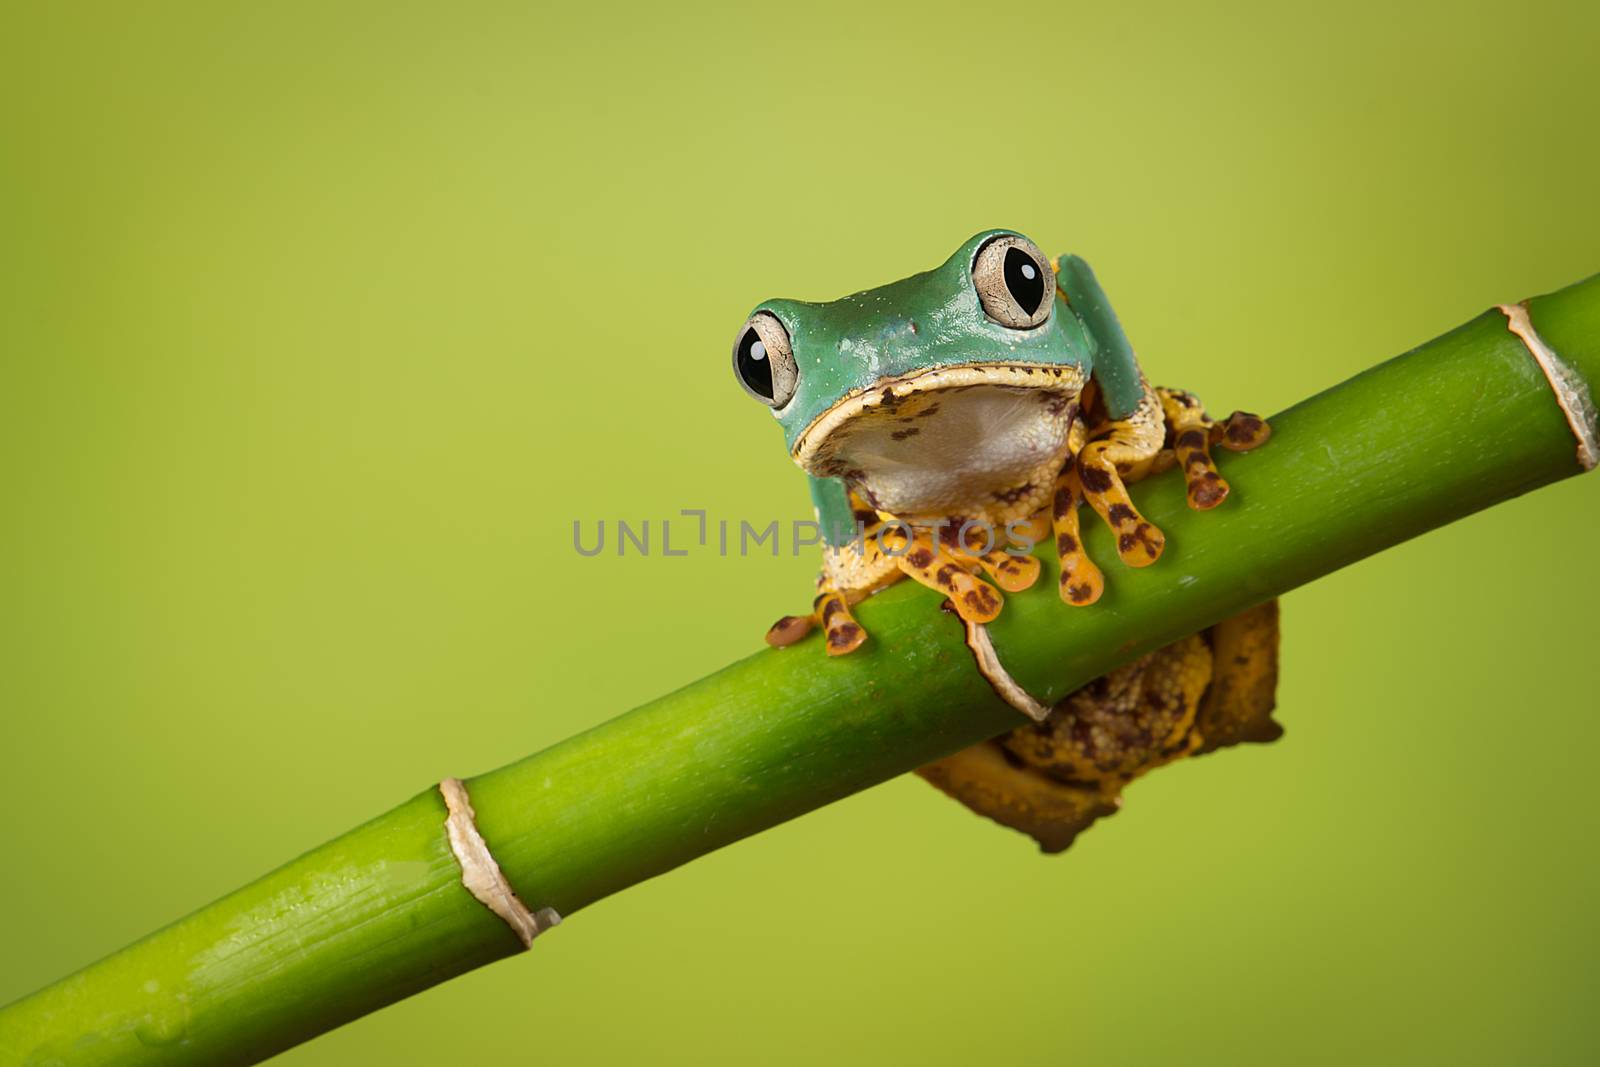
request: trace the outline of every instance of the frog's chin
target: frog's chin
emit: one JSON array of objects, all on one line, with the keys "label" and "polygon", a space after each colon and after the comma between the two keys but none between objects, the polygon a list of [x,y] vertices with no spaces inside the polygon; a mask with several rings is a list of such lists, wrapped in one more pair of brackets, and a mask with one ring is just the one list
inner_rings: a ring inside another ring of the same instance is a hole
[{"label": "frog's chin", "polygon": [[813,476],[845,478],[874,508],[911,521],[962,516],[1012,516],[1043,499],[1065,456],[1084,376],[1076,365],[1018,364],[963,365],[933,368],[887,380],[844,398],[812,422],[801,434],[792,453],[797,463]]}]

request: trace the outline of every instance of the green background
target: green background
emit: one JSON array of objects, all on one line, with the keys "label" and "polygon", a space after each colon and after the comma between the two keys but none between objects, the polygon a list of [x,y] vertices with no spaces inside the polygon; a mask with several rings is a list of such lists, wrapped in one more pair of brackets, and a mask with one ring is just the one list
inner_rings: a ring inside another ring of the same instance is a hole
[{"label": "green background", "polygon": [[[726,351],[747,309],[772,294],[823,300],[934,265],[978,228],[1008,225],[1095,263],[1155,380],[1196,389],[1214,408],[1274,411],[1499,303],[1600,270],[1598,9],[1576,4],[1128,5],[693,6],[68,4],[12,8],[0,39],[0,767],[0,1003],[83,965],[447,776],[478,773],[560,739],[751,651],[774,616],[807,604],[813,558],[578,558],[571,520],[662,518],[690,506],[736,520],[805,517],[806,491],[766,413],[732,382]],[[523,957],[468,976],[286,1054],[298,1066],[485,1056],[511,1063],[1223,1062],[1591,1063],[1599,1053],[1594,671],[1600,481],[1568,481],[1411,543],[1286,598],[1281,742],[1175,767],[1133,787],[1125,811],[1052,860],[908,778],[888,784],[594,906]]]}]

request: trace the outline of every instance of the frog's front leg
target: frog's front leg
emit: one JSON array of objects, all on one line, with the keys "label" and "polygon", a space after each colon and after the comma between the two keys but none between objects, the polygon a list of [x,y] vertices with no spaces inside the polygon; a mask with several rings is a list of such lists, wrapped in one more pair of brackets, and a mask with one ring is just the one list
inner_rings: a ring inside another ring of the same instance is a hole
[{"label": "frog's front leg", "polygon": [[866,641],[867,634],[850,612],[849,592],[838,588],[825,575],[818,583],[819,592],[813,603],[813,611],[807,616],[784,616],[770,628],[766,635],[766,642],[773,647],[784,647],[800,640],[820,623],[825,633],[825,648],[828,655],[843,655],[853,651]]},{"label": "frog's front leg", "polygon": [[1210,445],[1217,444],[1234,451],[1246,451],[1264,443],[1270,434],[1270,426],[1257,416],[1237,411],[1223,423],[1215,423],[1208,418],[1198,398],[1186,391],[1158,388],[1157,393],[1169,427],[1174,456],[1185,476],[1189,506],[1198,510],[1207,510],[1220,504],[1230,492],[1229,485],[1220,475],[1210,454]]},{"label": "frog's front leg", "polygon": [[[970,573],[969,566],[975,568],[976,557],[955,550],[949,545],[935,539],[931,532],[895,522],[883,534],[885,552],[895,560],[901,571],[919,583],[948,597],[960,618],[973,623],[989,623],[997,617],[1002,607],[1001,595],[994,587]],[[1038,570],[1034,567],[1031,578],[1018,574],[1021,589],[1037,578]]]},{"label": "frog's front leg", "polygon": [[[982,570],[996,586],[1008,593],[1020,592],[1033,587],[1043,570],[1038,559],[1027,553],[998,547],[994,526],[986,523],[962,523],[958,520],[948,520],[937,526],[941,551],[949,553],[969,573],[975,574]],[[1039,542],[1040,536],[1026,537],[1028,547]],[[1011,526],[1006,535],[1011,537]]]},{"label": "frog's front leg", "polygon": [[866,640],[866,632],[852,616],[846,594],[825,582],[824,587],[814,602],[814,609],[824,628],[826,652],[830,655],[842,655],[854,651]]},{"label": "frog's front leg", "polygon": [[1163,447],[1166,431],[1161,403],[1155,391],[1145,384],[1142,399],[1126,418],[1110,420],[1095,430],[1077,458],[1077,472],[1085,498],[1117,535],[1119,556],[1128,566],[1143,567],[1157,561],[1164,547],[1165,538],[1161,531],[1142,516],[1134,505],[1122,480],[1120,470],[1130,470],[1157,455]]},{"label": "frog's front leg", "polygon": [[1060,567],[1059,592],[1063,601],[1076,606],[1085,606],[1095,603],[1104,591],[1104,574],[1084,550],[1079,522],[1079,505],[1084,495],[1077,464],[1070,458],[1056,480],[1052,500],[1051,519]]},{"label": "frog's front leg", "polygon": [[868,635],[851,613],[850,606],[902,577],[898,566],[884,553],[880,517],[838,479],[813,477],[810,481],[819,529],[824,538],[823,565],[812,610],[808,615],[784,616],[767,631],[766,642],[773,647],[783,647],[796,643],[820,625],[826,633],[825,648],[829,655],[844,655],[863,645]]},{"label": "frog's front leg", "polygon": [[774,648],[795,644],[819,625],[825,630],[825,650],[830,655],[844,655],[863,645],[868,635],[850,612],[850,605],[906,575],[950,598],[961,616],[975,622],[991,622],[1000,610],[1001,598],[992,586],[973,575],[981,570],[1006,592],[1017,592],[1033,586],[1042,570],[1038,560],[1030,555],[1020,555],[980,542],[981,530],[968,530],[968,543],[961,543],[959,529],[943,523],[937,541],[933,533],[893,519],[887,523],[875,519],[855,544],[828,549],[811,614],[783,617],[769,629],[765,641]]},{"label": "frog's front leg", "polygon": [[901,571],[894,560],[884,551],[884,538],[881,533],[882,524],[874,515],[872,525],[865,525],[865,517],[873,514],[862,505],[859,511],[863,522],[856,540],[824,547],[822,571],[817,582],[817,592],[810,615],[783,617],[768,630],[765,641],[773,647],[784,647],[800,640],[820,625],[825,633],[825,651],[832,656],[848,654],[861,646],[869,636],[851,613],[851,605],[900,579]]}]

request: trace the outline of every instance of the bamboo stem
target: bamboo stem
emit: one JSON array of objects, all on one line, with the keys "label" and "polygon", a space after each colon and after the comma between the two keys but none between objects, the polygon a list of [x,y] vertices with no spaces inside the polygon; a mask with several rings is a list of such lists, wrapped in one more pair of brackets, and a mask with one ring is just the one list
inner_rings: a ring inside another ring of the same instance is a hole
[{"label": "bamboo stem", "polygon": [[[992,633],[1010,671],[1034,693],[1053,698],[1142,653],[1408,538],[1580,471],[1572,428],[1547,379],[1501,311],[1494,311],[1274,417],[1274,440],[1257,452],[1223,459],[1235,496],[1214,513],[1191,513],[1176,473],[1137,487],[1140,507],[1169,534],[1168,557],[1145,571],[1112,570],[1105,598],[1090,610],[1064,607],[1048,574],[1031,593],[1011,596]],[[857,609],[874,640],[852,656],[828,660],[811,639],[789,650],[762,652],[538,754],[467,782],[479,829],[510,884],[531,909],[550,907],[564,915],[698,856],[1013,727],[1019,720],[977,674],[955,618],[937,610],[933,593],[903,582]],[[0,1010],[0,1063],[248,1064],[524,946],[510,927],[467,892],[445,834],[446,806],[432,787],[417,797],[112,956]],[[1583,381],[1600,381],[1600,281],[1598,277],[1529,303],[1533,326]],[[1107,531],[1092,527],[1087,548],[1099,560],[1115,557]]]}]

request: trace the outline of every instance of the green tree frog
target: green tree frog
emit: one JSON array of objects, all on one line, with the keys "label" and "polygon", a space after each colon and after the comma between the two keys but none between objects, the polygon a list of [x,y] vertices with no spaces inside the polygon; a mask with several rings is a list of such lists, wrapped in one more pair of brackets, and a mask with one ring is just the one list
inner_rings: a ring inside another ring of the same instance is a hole
[{"label": "green tree frog", "polygon": [[977,233],[934,270],[829,303],[765,300],[739,328],[731,357],[740,384],[776,416],[793,460],[806,472],[825,544],[812,612],[779,620],[766,636],[774,647],[794,644],[820,625],[828,655],[850,654],[867,639],[850,606],[906,575],[943,595],[963,621],[979,667],[1000,695],[1034,721],[920,770],[921,775],[980,814],[1032,835],[1046,851],[1060,851],[1093,820],[1116,810],[1125,784],[1166,761],[1241,741],[1269,741],[1281,731],[1271,719],[1277,669],[1277,607],[1271,602],[1143,657],[1045,707],[1008,678],[985,629],[1002,610],[1002,591],[1015,595],[1035,584],[1042,566],[1026,549],[1050,537],[1060,562],[1059,596],[1070,606],[1091,606],[1103,595],[1105,576],[1083,550],[1078,511],[1085,500],[1114,531],[1122,563],[1143,568],[1161,557],[1166,539],[1131,501],[1125,483],[1177,466],[1184,472],[1189,506],[1202,511],[1221,504],[1230,491],[1211,458],[1212,445],[1244,451],[1267,440],[1267,423],[1243,412],[1214,423],[1191,394],[1148,385],[1122,328],[1087,263],[1072,255],[1050,261],[1029,238],[1007,229]]},{"label": "green tree frog", "polygon": [[987,624],[1002,610],[1002,593],[1030,588],[1041,572],[1037,560],[1012,548],[1053,537],[1060,561],[1060,595],[1069,605],[1090,606],[1104,591],[1104,575],[1082,549],[1078,512],[1084,499],[1114,529],[1122,562],[1140,568],[1160,558],[1165,538],[1133,505],[1124,481],[1176,463],[1185,472],[1190,506],[1205,510],[1223,502],[1229,491],[1209,455],[1212,444],[1240,450],[1257,446],[1269,433],[1262,419],[1240,413],[1214,424],[1189,393],[1149,387],[1112,309],[1087,263],[1072,255],[1050,261],[1027,236],[991,229],[966,240],[941,266],[891,284],[822,304],[776,299],[762,302],[739,329],[732,353],[735,373],[746,392],[773,410],[794,461],[806,472],[825,543],[823,566],[811,614],[782,618],[768,633],[769,644],[787,646],[821,624],[830,656],[853,652],[868,636],[849,611],[852,604],[906,575],[945,595],[966,623]]}]

